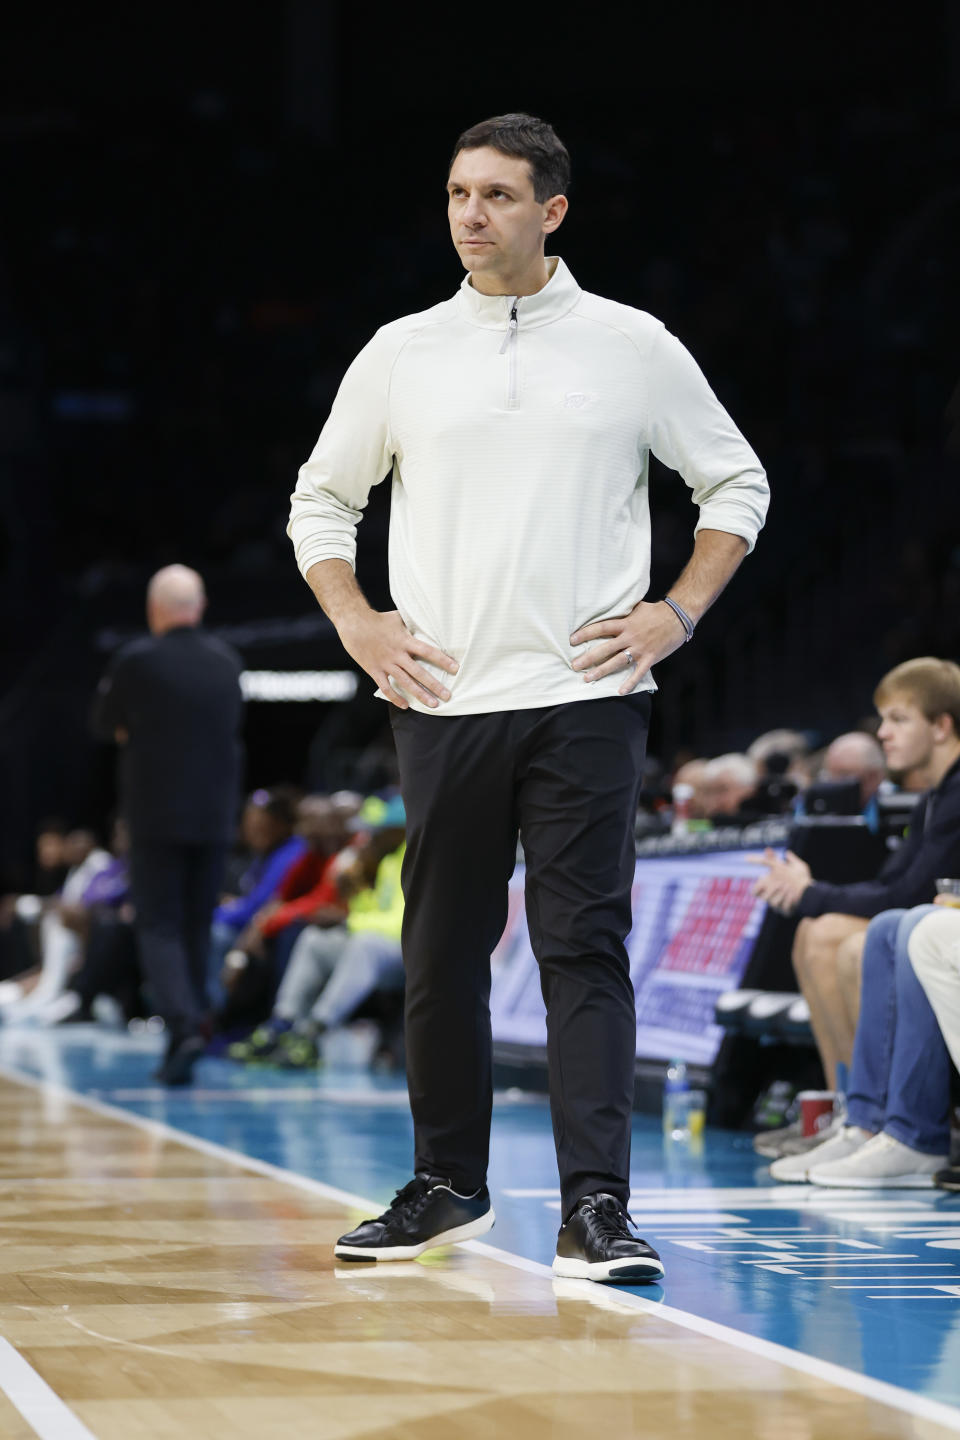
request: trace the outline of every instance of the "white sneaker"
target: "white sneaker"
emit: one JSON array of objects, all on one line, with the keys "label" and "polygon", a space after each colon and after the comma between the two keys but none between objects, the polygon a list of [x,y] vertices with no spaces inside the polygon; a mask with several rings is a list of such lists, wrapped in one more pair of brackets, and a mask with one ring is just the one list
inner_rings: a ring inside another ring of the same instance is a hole
[{"label": "white sneaker", "polygon": [[845,1158],[837,1157],[831,1161],[825,1154],[810,1167],[809,1180],[815,1185],[843,1188],[933,1188],[935,1173],[948,1163],[947,1156],[932,1156],[907,1146],[882,1131]]},{"label": "white sneaker", "polygon": [[803,1153],[784,1157],[771,1165],[770,1174],[775,1180],[790,1183],[801,1183],[807,1181],[814,1167],[832,1161],[839,1161],[851,1155],[871,1138],[869,1132],[840,1122],[834,1125],[820,1144]]},{"label": "white sneaker", "polygon": [[56,1026],[72,1018],[82,1007],[81,997],[75,991],[67,991],[50,1001],[37,1012],[37,1021],[42,1026]]}]

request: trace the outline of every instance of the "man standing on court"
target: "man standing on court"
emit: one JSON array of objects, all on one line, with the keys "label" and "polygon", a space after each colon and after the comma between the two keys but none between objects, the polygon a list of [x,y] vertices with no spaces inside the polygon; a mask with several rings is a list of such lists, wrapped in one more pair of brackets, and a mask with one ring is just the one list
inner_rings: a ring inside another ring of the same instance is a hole
[{"label": "man standing on court", "polygon": [[[755,542],[769,500],[765,472],[684,347],[648,314],[582,291],[563,261],[544,254],[568,207],[569,156],[549,124],[517,113],[482,122],[458,139],[447,184],[451,238],[468,274],[454,298],[383,327],[350,366],[314,452],[299,474],[289,526],[299,566],[346,648],[390,702],[408,823],[403,881],[408,1082],[415,1129],[415,1175],[385,1213],[340,1239],[335,1254],[357,1260],[412,1258],[433,1246],[480,1235],[494,1223],[486,1181],[491,1107],[490,957],[504,926],[518,830],[526,860],[526,911],[546,1004],[551,1103],[564,1217],[554,1267],[559,1275],[618,1281],[657,1280],[664,1272],[656,1253],[632,1231],[627,1213],[636,1011],[624,941],[631,927],[634,821],[654,682],[649,669],[684,643]],[[681,473],[701,511],[692,558],[666,597],[647,604],[650,550],[647,474],[649,451]],[[355,533],[371,487],[392,472],[390,579],[395,612],[372,611],[354,579]]]},{"label": "man standing on court", "polygon": [[219,895],[227,846],[233,838],[241,777],[241,661],[233,650],[199,628],[206,605],[203,581],[195,571],[174,564],[155,573],[146,592],[149,636],[120,650],[100,686],[94,716],[96,733],[121,745],[121,808],[131,835],[131,878],[139,949],[144,978],[168,1030],[167,1052],[156,1078],[168,1085],[187,1084],[205,1043],[201,1032],[206,1015],[205,975],[212,913]]}]

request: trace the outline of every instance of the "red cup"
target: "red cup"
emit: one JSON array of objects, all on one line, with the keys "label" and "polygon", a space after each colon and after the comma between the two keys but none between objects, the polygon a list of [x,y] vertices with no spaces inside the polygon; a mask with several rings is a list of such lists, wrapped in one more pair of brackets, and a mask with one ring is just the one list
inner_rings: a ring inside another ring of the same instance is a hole
[{"label": "red cup", "polygon": [[812,1137],[824,1130],[829,1126],[833,1118],[835,1097],[833,1092],[808,1090],[800,1093],[797,1097],[800,1107],[803,1137]]}]

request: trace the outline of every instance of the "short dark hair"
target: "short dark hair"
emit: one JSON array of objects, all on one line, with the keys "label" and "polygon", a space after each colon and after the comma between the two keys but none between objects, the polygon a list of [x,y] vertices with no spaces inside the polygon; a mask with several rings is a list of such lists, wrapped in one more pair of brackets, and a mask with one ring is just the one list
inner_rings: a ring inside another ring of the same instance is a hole
[{"label": "short dark hair", "polygon": [[248,805],[261,809],[280,825],[291,829],[295,826],[298,816],[298,808],[302,793],[293,785],[279,784],[268,789],[257,789],[249,796]]},{"label": "short dark hair", "polygon": [[450,169],[462,150],[489,146],[509,156],[525,160],[529,165],[536,202],[541,203],[558,194],[566,195],[570,182],[570,158],[567,150],[550,124],[538,118],[519,112],[492,117],[469,128],[460,135],[451,158]]}]

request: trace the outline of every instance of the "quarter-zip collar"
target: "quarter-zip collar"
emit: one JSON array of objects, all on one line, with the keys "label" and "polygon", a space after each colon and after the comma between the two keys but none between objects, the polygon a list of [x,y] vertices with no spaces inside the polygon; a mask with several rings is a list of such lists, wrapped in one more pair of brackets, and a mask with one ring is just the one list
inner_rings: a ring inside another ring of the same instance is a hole
[{"label": "quarter-zip collar", "polygon": [[[563,260],[558,257],[548,257],[547,264],[553,270],[544,288],[534,294],[520,297],[517,307],[519,324],[525,329],[549,324],[567,314],[578,302],[582,292]],[[457,297],[460,314],[469,322],[483,328],[503,330],[507,327],[517,297],[506,295],[487,296],[474,289],[467,274],[462,283]]]}]

